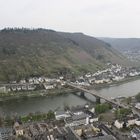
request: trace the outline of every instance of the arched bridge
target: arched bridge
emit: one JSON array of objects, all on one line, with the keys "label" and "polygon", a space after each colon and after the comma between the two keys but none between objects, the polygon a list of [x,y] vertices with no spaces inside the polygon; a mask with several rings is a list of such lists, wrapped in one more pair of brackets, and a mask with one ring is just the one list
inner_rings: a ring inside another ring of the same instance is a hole
[{"label": "arched bridge", "polygon": [[79,89],[77,90],[81,91],[85,93],[88,93],[96,97],[96,100],[98,100],[102,99],[110,103],[122,108],[128,108],[128,107],[118,102],[116,102],[98,93],[94,90],[90,91],[92,90],[88,90],[82,87],[74,85],[75,84],[69,83],[67,82],[66,84],[71,87],[74,88]]}]

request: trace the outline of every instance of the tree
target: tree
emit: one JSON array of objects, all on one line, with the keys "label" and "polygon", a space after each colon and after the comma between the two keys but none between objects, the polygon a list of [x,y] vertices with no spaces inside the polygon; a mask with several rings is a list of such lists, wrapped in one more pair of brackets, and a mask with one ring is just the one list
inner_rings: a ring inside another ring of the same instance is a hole
[{"label": "tree", "polygon": [[64,109],[65,111],[70,110],[70,108],[68,104],[64,103]]},{"label": "tree", "polygon": [[112,107],[110,104],[106,103],[102,104],[97,104],[95,107],[95,112],[99,114],[102,113],[103,113],[113,108]]},{"label": "tree", "polygon": [[4,120],[8,126],[14,125],[13,124],[14,122],[15,121],[11,119],[11,117],[7,115]]},{"label": "tree", "polygon": [[121,109],[116,110],[115,114],[117,119],[120,119],[121,120],[126,118],[126,116],[132,113],[132,110],[130,109],[121,108]]},{"label": "tree", "polygon": [[52,120],[55,119],[55,115],[53,111],[50,110],[47,114],[47,118],[48,120]]},{"label": "tree", "polygon": [[100,115],[99,118],[100,121],[104,119],[104,116],[102,115]]},{"label": "tree", "polygon": [[2,126],[4,122],[3,123],[3,119],[0,115],[0,128]]},{"label": "tree", "polygon": [[126,97],[126,101],[128,105],[132,102],[132,97],[128,97],[127,99]]},{"label": "tree", "polygon": [[140,101],[140,91],[135,97],[135,98],[139,103]]}]

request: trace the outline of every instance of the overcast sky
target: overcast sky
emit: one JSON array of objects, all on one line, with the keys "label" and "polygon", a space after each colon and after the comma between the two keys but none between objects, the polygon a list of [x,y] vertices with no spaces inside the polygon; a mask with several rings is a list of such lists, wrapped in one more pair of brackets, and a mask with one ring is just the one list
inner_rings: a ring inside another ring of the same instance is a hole
[{"label": "overcast sky", "polygon": [[116,37],[140,37],[140,0],[0,0],[0,28],[9,27],[32,27],[37,28],[39,27],[52,29],[60,31],[73,32],[82,32],[93,36]]}]

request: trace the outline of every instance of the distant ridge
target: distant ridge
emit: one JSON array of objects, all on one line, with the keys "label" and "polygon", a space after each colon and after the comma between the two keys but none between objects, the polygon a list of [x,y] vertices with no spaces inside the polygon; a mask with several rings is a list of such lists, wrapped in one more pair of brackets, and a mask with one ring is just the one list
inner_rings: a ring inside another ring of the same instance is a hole
[{"label": "distant ridge", "polygon": [[119,51],[131,50],[130,49],[132,50],[133,49],[137,50],[135,49],[140,49],[140,38],[98,38],[100,39],[111,44],[113,48],[117,49]]},{"label": "distant ridge", "polygon": [[134,61],[135,61],[139,62],[140,58],[140,38],[98,38],[106,42],[111,44],[112,47],[128,57],[129,58],[133,60]]}]

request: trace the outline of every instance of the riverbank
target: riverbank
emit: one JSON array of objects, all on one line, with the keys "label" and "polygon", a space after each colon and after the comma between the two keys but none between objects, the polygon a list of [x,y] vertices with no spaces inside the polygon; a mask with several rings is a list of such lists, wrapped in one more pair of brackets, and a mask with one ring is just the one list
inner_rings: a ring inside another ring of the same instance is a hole
[{"label": "riverbank", "polygon": [[[15,99],[24,98],[42,97],[43,96],[58,96],[70,93],[78,92],[77,91],[76,89],[72,89],[68,87],[64,87],[59,89],[57,88],[58,89],[44,90],[28,91],[21,92],[23,91],[19,92],[14,92],[4,93],[0,93],[0,99],[1,103],[3,101]],[[101,90],[101,89],[115,86],[119,85],[133,81],[139,80],[140,78],[140,76],[135,76],[137,77],[129,77],[124,79],[120,81],[118,81],[111,83],[97,84],[93,86],[90,86],[89,89]]]},{"label": "riverbank", "polygon": [[[1,102],[0,103],[0,114],[9,115],[15,114],[16,113],[20,115],[26,115],[30,113],[31,112],[39,112],[37,111],[43,112],[47,112],[50,110],[62,110],[66,105],[70,107],[80,105],[84,105],[91,102],[82,98],[79,98],[77,95],[73,94],[66,93],[59,96],[54,94],[55,95],[50,94],[47,98],[47,94],[46,96],[42,96],[30,98],[27,97],[8,100]],[[125,97],[135,96],[136,94],[140,92],[140,80],[136,80],[117,86],[110,86],[106,88],[102,88],[102,89],[97,91],[100,95],[104,95],[106,97],[110,98],[115,98],[120,96]],[[94,102],[95,101],[95,97],[87,93],[87,94],[84,95],[89,99]],[[52,92],[51,90],[50,92]]]},{"label": "riverbank", "polygon": [[93,86],[90,86],[90,89],[100,90],[101,89],[113,86],[115,86],[127,83],[133,81],[139,80],[140,78],[140,76],[136,76],[134,77],[129,77],[124,79],[120,81],[116,81],[112,83],[111,83],[97,84]]},{"label": "riverbank", "polygon": [[22,92],[18,92],[2,93],[0,95],[0,99],[1,103],[3,101],[15,99],[24,98],[28,98],[41,97],[46,96],[44,97],[49,96],[47,97],[52,96],[52,97],[54,96],[58,96],[66,94],[75,92],[75,91],[74,89],[66,88],[62,88],[60,89],[43,90],[31,91]]}]

